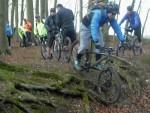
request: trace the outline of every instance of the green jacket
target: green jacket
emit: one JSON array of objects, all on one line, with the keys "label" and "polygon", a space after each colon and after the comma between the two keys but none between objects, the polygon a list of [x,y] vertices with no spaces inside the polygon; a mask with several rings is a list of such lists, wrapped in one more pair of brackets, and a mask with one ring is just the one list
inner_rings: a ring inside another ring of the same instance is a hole
[{"label": "green jacket", "polygon": [[21,26],[19,26],[18,29],[18,33],[20,38],[23,39],[23,37],[25,34],[25,29]]},{"label": "green jacket", "polygon": [[44,36],[47,36],[47,31],[44,25],[45,24],[41,22],[37,22],[34,30],[34,34],[40,38]]}]

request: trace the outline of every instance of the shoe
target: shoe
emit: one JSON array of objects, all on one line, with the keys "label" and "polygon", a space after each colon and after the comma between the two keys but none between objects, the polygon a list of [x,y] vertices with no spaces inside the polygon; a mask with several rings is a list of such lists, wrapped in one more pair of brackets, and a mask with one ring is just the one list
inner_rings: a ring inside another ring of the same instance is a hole
[{"label": "shoe", "polygon": [[74,66],[76,70],[80,71],[81,70],[80,61],[79,60],[75,60],[74,62]]}]

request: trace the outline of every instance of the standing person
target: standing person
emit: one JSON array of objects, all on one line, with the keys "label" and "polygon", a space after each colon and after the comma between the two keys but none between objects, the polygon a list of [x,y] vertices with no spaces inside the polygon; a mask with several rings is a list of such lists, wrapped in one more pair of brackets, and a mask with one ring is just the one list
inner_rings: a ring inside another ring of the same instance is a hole
[{"label": "standing person", "polygon": [[[100,29],[104,24],[109,22],[111,26],[117,35],[117,36],[121,43],[124,43],[125,39],[123,33],[122,35],[121,29],[116,20],[115,21],[115,16],[118,12],[119,14],[119,8],[117,4],[109,4],[104,7],[106,8],[96,7],[98,6],[92,8],[91,10],[82,20],[82,22],[80,28],[80,45],[76,59],[74,63],[75,67],[77,70],[81,70],[81,66],[80,64],[82,56],[85,50],[88,49],[89,45],[89,41],[92,40],[94,42],[96,54],[95,57],[96,57],[96,61],[100,59],[101,58],[101,54],[98,54],[101,52],[100,49],[105,46],[104,45],[102,33]],[[97,65],[96,68],[100,69],[101,67],[101,65]]]},{"label": "standing person", "polygon": [[57,10],[57,14],[56,18],[57,16],[57,21],[58,27],[62,29],[63,33],[64,38],[65,37],[69,36],[67,37],[70,37],[72,43],[73,42],[76,40],[76,34],[74,26],[74,21],[73,23],[74,19],[74,16],[72,10],[68,9],[62,6],[64,5],[60,4],[57,4],[57,8],[56,6]]},{"label": "standing person", "polygon": [[55,39],[55,34],[57,30],[56,17],[56,13],[54,8],[51,8],[50,11],[50,16],[47,17],[45,23],[45,28],[47,29],[48,35],[48,44],[49,48],[48,49],[48,53],[49,59],[52,59],[52,49],[51,51],[53,44],[53,43]]},{"label": "standing person", "polygon": [[13,31],[11,26],[8,21],[7,24],[5,26],[5,35],[7,36],[9,48],[11,48],[11,39],[13,36]]},{"label": "standing person", "polygon": [[31,42],[31,37],[32,27],[32,23],[26,19],[24,19],[24,26],[25,32],[26,36],[25,34],[26,39],[26,43],[28,46],[29,42]]},{"label": "standing person", "polygon": [[35,16],[36,20],[36,24],[35,27],[34,32],[38,39],[39,37],[40,41],[40,42],[44,42],[42,41],[47,38],[47,31],[45,27],[44,23],[41,18],[40,16]]},{"label": "standing person", "polygon": [[120,22],[120,26],[126,19],[129,23],[130,24],[129,28],[131,29],[132,32],[134,29],[134,35],[137,36],[139,43],[140,46],[142,46],[141,35],[141,22],[140,17],[138,13],[134,11],[133,10],[132,6],[128,6],[127,8],[127,12]]}]

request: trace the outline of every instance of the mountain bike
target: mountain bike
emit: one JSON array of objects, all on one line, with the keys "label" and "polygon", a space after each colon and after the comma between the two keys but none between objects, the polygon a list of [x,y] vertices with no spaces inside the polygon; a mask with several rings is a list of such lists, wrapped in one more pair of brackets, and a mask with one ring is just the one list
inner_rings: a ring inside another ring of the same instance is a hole
[{"label": "mountain bike", "polygon": [[53,53],[54,59],[55,57],[58,61],[63,60],[61,61],[66,63],[70,61],[69,60],[70,52],[69,52],[71,45],[71,41],[69,37],[64,37],[62,33],[62,32],[61,28],[55,36],[55,39],[53,45]]},{"label": "mountain bike", "polygon": [[132,31],[128,28],[126,28],[125,31],[126,42],[120,46],[117,47],[116,54],[118,56],[123,56],[124,55],[126,50],[128,50],[132,51],[135,56],[140,55],[141,55],[143,51],[141,46],[140,45],[138,41],[137,36],[133,35],[132,36]]},{"label": "mountain bike", "polygon": [[[107,47],[101,48],[100,53],[102,57],[97,61],[96,62],[93,56],[97,53],[93,50],[93,46],[92,42],[90,48],[83,53],[83,56],[81,60],[81,68],[83,68],[79,71],[83,71],[89,73],[90,73],[91,70],[95,70],[99,73],[95,91],[98,95],[98,99],[104,103],[106,104],[110,104],[114,103],[119,99],[121,91],[120,78],[117,72],[114,67],[114,58],[116,58],[116,56],[112,54],[115,54],[115,49],[111,48],[112,47]],[[79,47],[79,41],[77,40],[73,45],[71,49],[71,62],[74,67],[74,62],[76,59],[77,52]],[[97,69],[96,67],[97,65],[101,65],[101,69]]]}]

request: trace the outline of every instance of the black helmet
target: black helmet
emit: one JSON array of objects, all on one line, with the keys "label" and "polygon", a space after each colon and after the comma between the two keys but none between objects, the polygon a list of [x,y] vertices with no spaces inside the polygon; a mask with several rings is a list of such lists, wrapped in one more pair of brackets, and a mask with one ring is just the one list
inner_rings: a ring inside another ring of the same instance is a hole
[{"label": "black helmet", "polygon": [[55,8],[51,8],[50,11],[51,12],[55,12]]},{"label": "black helmet", "polygon": [[106,5],[107,14],[108,13],[118,14],[119,12],[119,5],[114,3],[110,3]]},{"label": "black helmet", "polygon": [[133,7],[131,6],[127,6],[127,11],[133,11]]}]

